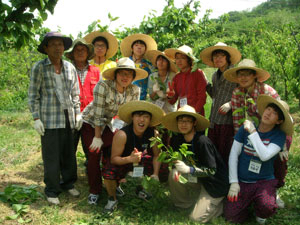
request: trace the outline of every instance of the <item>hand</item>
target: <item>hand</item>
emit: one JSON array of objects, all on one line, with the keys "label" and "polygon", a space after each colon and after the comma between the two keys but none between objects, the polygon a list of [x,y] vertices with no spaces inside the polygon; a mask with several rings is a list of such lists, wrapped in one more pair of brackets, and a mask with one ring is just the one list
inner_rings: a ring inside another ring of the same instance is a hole
[{"label": "hand", "polygon": [[165,98],[166,96],[162,90],[161,90],[157,92],[156,91],[157,96],[161,98]]},{"label": "hand", "polygon": [[141,161],[142,153],[143,152],[139,152],[137,148],[134,148],[134,149],[131,154],[130,157],[131,161],[133,164],[137,164]]},{"label": "hand", "polygon": [[160,87],[158,83],[156,82],[153,86],[153,92],[155,92],[155,93],[159,91],[160,91]]},{"label": "hand", "polygon": [[44,126],[41,120],[39,119],[38,119],[34,121],[34,128],[38,133],[39,135],[44,136],[44,132],[45,132]]},{"label": "hand", "polygon": [[282,162],[287,161],[288,160],[288,156],[289,152],[285,149],[283,151],[279,152],[279,156]]},{"label": "hand", "polygon": [[244,124],[244,129],[250,133],[251,134],[256,131],[256,129],[254,125],[251,121],[247,120],[245,120],[243,124]]},{"label": "hand", "polygon": [[236,181],[234,184],[233,182],[230,186],[230,190],[229,188],[228,196],[227,197],[230,202],[234,202],[238,200],[238,195],[240,191],[240,186]]},{"label": "hand", "polygon": [[172,179],[177,182],[179,182],[179,178],[180,174],[177,170],[178,169],[173,169],[172,172]]},{"label": "hand", "polygon": [[82,116],[83,115],[80,114],[76,115],[76,119],[75,128],[76,130],[80,130],[82,126],[83,122]]},{"label": "hand", "polygon": [[186,165],[183,161],[177,160],[179,161],[175,161],[177,162],[174,164],[176,168],[179,173],[184,174],[190,173],[190,167]]},{"label": "hand", "polygon": [[168,87],[166,93],[167,93],[167,97],[170,98],[174,97],[175,93],[174,88],[174,82],[172,82],[172,85],[169,81],[168,83]]},{"label": "hand", "polygon": [[103,142],[101,138],[94,137],[92,143],[89,147],[90,152],[92,152],[96,151],[98,154],[100,150],[102,145],[103,145]]},{"label": "hand", "polygon": [[150,177],[155,180],[158,181],[159,181],[159,177],[155,174],[152,174]]},{"label": "hand", "polygon": [[219,111],[218,109],[219,114],[225,115],[227,113],[231,110],[231,102],[228,102],[224,104],[219,108]]}]

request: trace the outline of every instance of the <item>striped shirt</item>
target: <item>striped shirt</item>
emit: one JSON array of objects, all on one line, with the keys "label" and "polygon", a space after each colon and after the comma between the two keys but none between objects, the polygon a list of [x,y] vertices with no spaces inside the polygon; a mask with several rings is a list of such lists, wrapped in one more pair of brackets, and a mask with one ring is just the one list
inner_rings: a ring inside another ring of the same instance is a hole
[{"label": "striped shirt", "polygon": [[74,66],[69,62],[62,60],[62,69],[59,75],[55,73],[54,67],[48,57],[47,58],[38,62],[32,67],[28,95],[29,108],[34,119],[40,119],[43,123],[45,129],[50,129],[65,128],[65,124],[66,124],[64,111],[58,97],[58,91],[55,82],[55,76],[62,76],[63,93],[70,123],[71,128],[75,128],[75,115],[80,114],[80,110],[79,89],[76,70]]}]

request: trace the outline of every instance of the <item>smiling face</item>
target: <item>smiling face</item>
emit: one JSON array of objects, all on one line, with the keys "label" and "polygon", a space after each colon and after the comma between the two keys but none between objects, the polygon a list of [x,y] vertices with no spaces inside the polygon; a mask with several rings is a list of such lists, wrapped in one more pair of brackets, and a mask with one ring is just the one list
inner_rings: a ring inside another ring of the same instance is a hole
[{"label": "smiling face", "polygon": [[187,57],[185,54],[177,53],[175,55],[175,62],[179,69],[184,72],[188,70],[191,66],[189,63],[188,55]]},{"label": "smiling face", "polygon": [[255,71],[249,70],[247,69],[237,70],[237,80],[240,86],[240,87],[248,89],[249,88],[254,85],[255,81],[256,83],[256,78]]},{"label": "smiling face", "polygon": [[214,53],[213,51],[212,58],[213,62],[215,67],[221,69],[219,70],[224,71],[228,66],[228,62],[226,57],[227,57],[225,53],[221,51],[215,51]]},{"label": "smiling face", "polygon": [[125,88],[129,86],[132,82],[134,78],[134,71],[129,69],[119,69],[116,73],[116,80],[117,86],[122,87],[120,88]]},{"label": "smiling face", "polygon": [[76,65],[76,63],[85,62],[87,61],[88,53],[88,49],[85,45],[79,44],[77,45],[76,45],[73,51],[73,55],[75,63]]},{"label": "smiling face", "polygon": [[188,116],[182,115],[184,116],[178,116],[177,119],[177,126],[180,133],[184,135],[187,135],[195,131],[196,121],[194,117]]},{"label": "smiling face", "polygon": [[100,40],[99,40],[95,42],[94,45],[94,52],[96,56],[101,57],[105,57],[107,50],[107,46],[105,42]]},{"label": "smiling face", "polygon": [[134,112],[132,116],[133,127],[134,133],[138,136],[144,135],[143,134],[149,126],[151,121],[151,115],[147,112],[141,111],[137,111],[139,112]]},{"label": "smiling face", "polygon": [[53,38],[49,40],[46,46],[44,46],[44,49],[51,61],[52,60],[57,60],[61,59],[62,56],[64,52],[64,44],[63,39],[59,38]]}]

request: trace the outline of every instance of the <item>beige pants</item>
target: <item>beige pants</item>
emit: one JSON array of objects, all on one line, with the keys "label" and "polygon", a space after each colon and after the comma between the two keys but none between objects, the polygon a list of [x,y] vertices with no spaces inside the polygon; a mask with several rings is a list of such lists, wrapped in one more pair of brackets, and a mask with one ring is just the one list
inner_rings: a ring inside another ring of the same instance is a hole
[{"label": "beige pants", "polygon": [[176,207],[184,208],[188,208],[194,206],[193,210],[190,215],[190,219],[204,223],[205,223],[214,218],[222,214],[223,210],[223,197],[218,198],[214,198],[209,195],[201,183],[191,183],[189,182],[185,184],[180,183],[173,180],[173,175],[174,171],[173,169],[169,175],[169,186],[171,195],[171,199]]}]

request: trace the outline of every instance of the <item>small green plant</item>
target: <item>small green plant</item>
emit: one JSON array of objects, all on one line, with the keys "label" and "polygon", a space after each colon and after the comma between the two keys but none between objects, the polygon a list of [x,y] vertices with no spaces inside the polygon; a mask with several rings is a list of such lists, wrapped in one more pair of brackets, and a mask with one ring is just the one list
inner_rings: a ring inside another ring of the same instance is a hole
[{"label": "small green plant", "polygon": [[151,76],[151,80],[154,82],[157,82],[159,84],[160,88],[160,90],[163,90],[161,91],[166,92],[167,88],[165,83],[161,81],[160,77],[155,77]]}]

